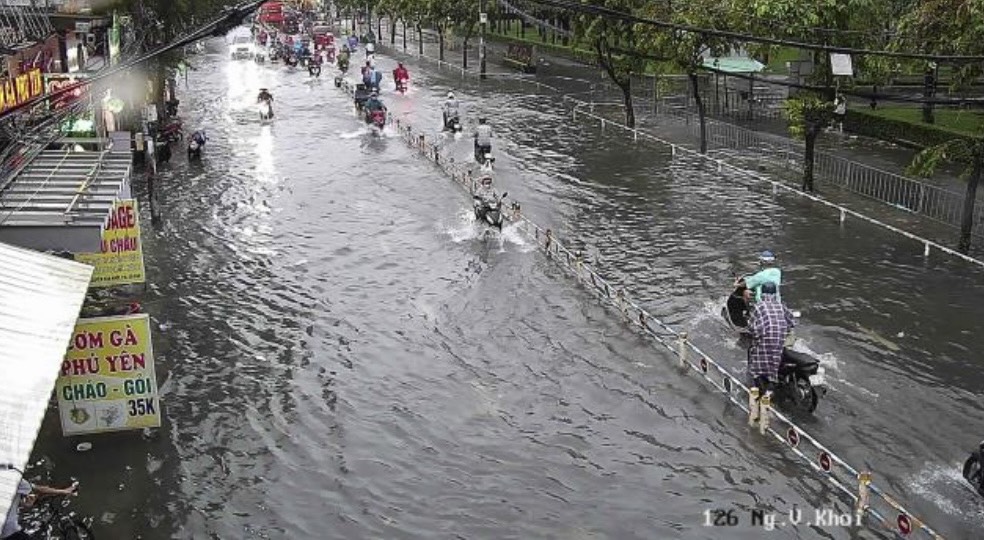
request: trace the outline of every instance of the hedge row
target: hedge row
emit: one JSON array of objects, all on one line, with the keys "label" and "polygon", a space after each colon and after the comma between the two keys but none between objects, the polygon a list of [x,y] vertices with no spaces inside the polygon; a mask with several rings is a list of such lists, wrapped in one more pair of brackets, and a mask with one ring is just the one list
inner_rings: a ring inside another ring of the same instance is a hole
[{"label": "hedge row", "polygon": [[926,148],[957,139],[973,141],[975,137],[936,126],[896,119],[890,119],[861,110],[854,110],[848,109],[844,124],[844,129],[858,134],[893,142],[906,146],[911,146],[919,148]]}]

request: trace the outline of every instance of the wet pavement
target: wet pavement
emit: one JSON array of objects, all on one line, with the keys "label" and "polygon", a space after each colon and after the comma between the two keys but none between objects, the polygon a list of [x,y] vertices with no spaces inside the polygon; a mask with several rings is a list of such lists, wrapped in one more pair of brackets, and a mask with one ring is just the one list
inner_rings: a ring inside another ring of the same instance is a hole
[{"label": "wet pavement", "polygon": [[[110,538],[763,538],[763,531],[743,522],[727,532],[704,526],[706,509],[732,510],[850,507],[776,444],[747,429],[743,415],[699,381],[674,369],[672,357],[623,325],[514,229],[489,237],[471,219],[469,197],[430,164],[416,157],[391,128],[378,137],[365,128],[328,68],[320,81],[282,67],[230,61],[221,43],[212,43],[181,102],[187,127],[206,126],[211,138],[201,164],[186,164],[179,151],[162,178],[162,224],[144,229],[149,285],[146,304],[156,325],[155,345],[166,423],[156,433],[89,436],[93,450],[76,454],[50,414],[34,453],[55,480],[79,476],[83,491],[74,507],[95,519],[96,536]],[[857,222],[842,225],[808,202],[762,195],[656,145],[641,145],[573,120],[556,96],[500,79],[486,83],[408,60],[412,81],[408,96],[393,95],[388,77],[383,99],[394,115],[418,127],[440,127],[440,98],[452,87],[463,101],[466,124],[484,112],[496,127],[496,182],[534,219],[588,254],[601,272],[627,288],[650,312],[689,332],[696,343],[739,373],[743,357],[716,314],[735,274],[748,271],[756,251],[778,251],[785,275],[784,299],[804,314],[797,335],[827,366],[832,390],[804,426],[851,463],[873,469],[876,480],[948,538],[977,538],[984,507],[961,483],[958,467],[984,431],[980,408],[984,378],[978,367],[981,272],[952,259],[929,258],[896,235]],[[770,538],[889,538],[887,532],[801,526],[768,532]],[[263,85],[276,97],[274,122],[261,126],[253,100]],[[470,140],[446,141],[448,153],[469,160]],[[568,73],[550,84],[580,88]],[[378,60],[387,75],[395,63],[383,55]]]}]

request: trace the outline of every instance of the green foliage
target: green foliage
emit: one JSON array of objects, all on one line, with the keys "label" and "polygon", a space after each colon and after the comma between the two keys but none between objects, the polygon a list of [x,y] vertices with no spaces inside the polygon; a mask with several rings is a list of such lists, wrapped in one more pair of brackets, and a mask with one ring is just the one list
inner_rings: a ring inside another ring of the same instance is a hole
[{"label": "green foliage", "polygon": [[[735,39],[661,29],[650,25],[638,24],[635,29],[639,37],[639,47],[652,56],[664,58],[668,61],[662,65],[670,69],[676,68],[685,73],[695,73],[703,66],[704,55],[708,54],[712,57],[723,56],[739,46]],[[700,27],[716,27],[733,28],[738,26],[738,12],[728,9],[723,9],[720,0],[692,0],[678,3],[660,2],[647,3],[639,11],[643,17],[684,25]]]},{"label": "green foliage", "polygon": [[[637,56],[617,54],[617,50],[637,50],[638,45],[635,26],[629,23],[595,15],[582,13],[575,16],[572,21],[573,32],[576,40],[590,44],[597,54],[598,62],[619,86],[627,86],[630,74],[641,72],[645,65],[645,60]],[[635,13],[647,3],[643,0],[580,0],[584,4],[596,5],[619,11]]]},{"label": "green foliage", "polygon": [[823,96],[813,93],[803,92],[794,97],[789,98],[784,105],[783,115],[790,121],[789,131],[792,135],[798,138],[805,138],[808,130],[817,130],[828,124],[834,109],[834,103]]}]

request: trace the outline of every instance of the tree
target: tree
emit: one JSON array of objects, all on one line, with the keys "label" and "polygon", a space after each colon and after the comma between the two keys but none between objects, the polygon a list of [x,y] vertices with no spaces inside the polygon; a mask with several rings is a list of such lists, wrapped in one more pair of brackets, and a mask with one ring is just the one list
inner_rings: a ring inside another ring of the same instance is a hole
[{"label": "tree", "polygon": [[[806,2],[799,0],[736,0],[735,8],[741,15],[745,30],[751,34],[796,40],[796,41],[849,47],[881,46],[884,34],[881,21],[885,21],[892,8],[892,0],[817,0]],[[814,151],[818,136],[832,120],[836,93],[835,81],[832,73],[829,54],[813,50],[809,52],[813,71],[801,82],[821,87],[819,91],[798,91],[787,100],[785,112],[793,135],[803,138],[805,143],[802,188],[806,191],[814,191]],[[775,46],[750,45],[751,50],[760,54],[774,52]]]},{"label": "tree", "polygon": [[[575,40],[590,44],[595,52],[598,63],[609,77],[622,90],[625,109],[625,123],[630,128],[636,126],[631,91],[631,74],[641,72],[645,64],[641,56],[633,54],[619,54],[619,51],[636,51],[638,38],[635,26],[630,23],[605,16],[583,13],[579,13],[574,20],[573,29]],[[646,4],[645,0],[581,0],[581,3],[603,7],[617,11],[635,13]]]},{"label": "tree", "polygon": [[[938,55],[984,55],[984,4],[976,0],[924,0],[914,4],[913,8],[900,21],[894,46],[900,49],[910,49],[914,46]],[[925,176],[932,175],[939,164],[946,161],[962,162],[965,166],[961,176],[967,181],[957,250],[968,254],[971,244],[977,193],[984,167],[984,125],[979,136],[958,138],[922,150],[913,160],[909,168],[910,173]],[[981,63],[954,64],[952,87],[959,90],[981,75]]]},{"label": "tree", "polygon": [[462,68],[467,69],[468,47],[469,41],[473,35],[479,18],[479,4],[478,0],[460,0],[456,1],[452,1],[449,7],[448,15],[455,26],[456,32],[460,32],[462,36]]},{"label": "tree", "polygon": [[[178,36],[194,27],[218,16],[225,6],[225,2],[221,0],[115,0],[101,8],[109,12],[116,10],[129,13],[133,18],[136,27],[145,37],[143,43],[146,51],[175,40]],[[184,59],[181,50],[174,50],[158,56],[150,62],[151,84],[159,118],[165,118],[164,91],[168,73],[179,65]]]},{"label": "tree", "polygon": [[[705,106],[699,86],[699,73],[708,54],[715,57],[725,54],[738,47],[736,40],[703,34],[670,30],[642,24],[637,26],[641,48],[655,53],[657,59],[667,60],[657,63],[658,67],[669,70],[681,70],[688,75],[699,118],[700,128],[700,153],[707,153]],[[686,2],[653,2],[640,9],[641,16],[666,22],[697,27],[708,28],[716,26],[735,27],[738,23],[732,20],[737,14],[734,10],[722,9],[720,0],[690,0]]]}]

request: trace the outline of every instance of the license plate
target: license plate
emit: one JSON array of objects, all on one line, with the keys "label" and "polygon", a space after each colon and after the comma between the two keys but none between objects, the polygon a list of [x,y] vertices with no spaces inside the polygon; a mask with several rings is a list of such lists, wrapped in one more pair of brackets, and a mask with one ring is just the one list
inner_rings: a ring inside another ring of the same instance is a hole
[{"label": "license plate", "polygon": [[818,374],[810,375],[809,378],[810,384],[813,386],[825,386],[825,378],[823,374],[819,373]]}]

